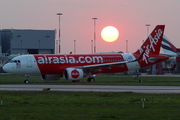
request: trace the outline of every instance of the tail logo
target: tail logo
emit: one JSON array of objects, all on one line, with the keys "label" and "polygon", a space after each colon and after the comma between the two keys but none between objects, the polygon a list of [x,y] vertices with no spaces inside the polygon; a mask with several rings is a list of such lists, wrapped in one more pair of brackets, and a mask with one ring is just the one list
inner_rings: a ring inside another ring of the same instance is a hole
[{"label": "tail logo", "polygon": [[144,52],[143,56],[142,60],[145,61],[146,64],[148,64],[148,60],[149,54],[151,51],[151,50],[155,52],[155,47],[153,46],[156,46],[159,40],[162,35],[163,31],[161,29],[155,30],[155,34],[153,38],[152,35],[150,35],[148,36],[150,43],[151,44],[146,44],[146,46],[142,46],[139,50],[140,54],[141,53],[143,52],[143,49],[145,49],[145,54]]},{"label": "tail logo", "polygon": [[162,34],[163,33],[161,29],[158,29],[158,33],[155,29],[156,35],[155,34],[154,39],[150,34],[149,36],[150,44],[150,48],[154,49],[152,50],[155,51],[154,44],[157,45],[157,43],[159,40]]}]

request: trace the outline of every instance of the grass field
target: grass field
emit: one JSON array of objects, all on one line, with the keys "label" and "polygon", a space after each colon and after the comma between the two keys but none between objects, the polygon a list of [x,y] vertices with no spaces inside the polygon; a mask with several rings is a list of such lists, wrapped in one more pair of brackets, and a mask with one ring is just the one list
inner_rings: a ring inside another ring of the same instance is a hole
[{"label": "grass field", "polygon": [[[179,112],[180,110],[180,94],[148,94],[125,92],[74,92],[52,91],[0,91],[0,95],[3,99],[3,105],[0,105],[0,120],[40,120],[38,119],[47,120],[143,120],[179,120],[180,116]],[[63,80],[57,81],[42,81],[40,77],[29,77],[30,84],[62,84],[69,85],[67,84],[88,85],[151,85],[180,85],[180,81],[179,77],[140,77],[143,81],[141,84],[138,80],[133,78],[130,76],[98,76],[95,83],[88,83],[85,79],[77,83],[72,82]],[[5,74],[0,74],[0,84],[23,84],[24,77],[22,76],[11,75]],[[142,108],[142,104],[141,99],[146,98],[144,108]]]},{"label": "grass field", "polygon": [[[120,92],[115,93],[91,92],[71,92],[49,91],[0,91],[0,94],[3,98],[3,104],[0,108],[0,120],[40,120],[38,119],[45,120],[112,120],[110,119],[119,120],[175,120],[179,120],[180,116],[179,112],[180,108],[180,94],[142,94],[126,92],[127,93],[118,93]],[[142,97],[146,99],[144,106],[142,109],[142,103],[141,101]]]}]

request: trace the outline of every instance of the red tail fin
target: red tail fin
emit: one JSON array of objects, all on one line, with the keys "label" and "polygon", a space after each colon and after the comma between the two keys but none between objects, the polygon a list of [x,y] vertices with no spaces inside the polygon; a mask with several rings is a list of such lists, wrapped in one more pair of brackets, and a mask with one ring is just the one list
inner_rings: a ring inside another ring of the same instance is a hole
[{"label": "red tail fin", "polygon": [[141,48],[137,50],[137,51],[133,53],[135,56],[139,56],[141,52],[142,54],[143,50],[147,50],[146,51],[144,54],[147,56],[151,55],[151,54],[155,55],[159,55],[161,45],[164,32],[165,25],[157,25],[150,35],[148,37],[141,47]]}]

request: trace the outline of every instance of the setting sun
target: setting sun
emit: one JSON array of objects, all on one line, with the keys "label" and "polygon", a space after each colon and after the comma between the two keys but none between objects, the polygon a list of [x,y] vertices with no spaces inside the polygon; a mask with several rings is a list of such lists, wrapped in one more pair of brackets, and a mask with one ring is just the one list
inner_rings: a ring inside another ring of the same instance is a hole
[{"label": "setting sun", "polygon": [[117,29],[118,28],[116,28],[112,26],[106,26],[108,27],[103,28],[101,32],[101,36],[104,41],[109,42],[115,42],[113,41],[117,40],[118,36],[119,38],[119,33]]}]

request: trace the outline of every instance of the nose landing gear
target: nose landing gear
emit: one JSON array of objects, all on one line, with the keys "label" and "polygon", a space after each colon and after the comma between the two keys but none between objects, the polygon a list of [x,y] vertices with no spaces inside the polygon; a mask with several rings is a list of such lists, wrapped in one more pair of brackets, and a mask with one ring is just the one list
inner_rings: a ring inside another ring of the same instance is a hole
[{"label": "nose landing gear", "polygon": [[29,75],[26,74],[25,76],[26,78],[24,81],[24,83],[28,84],[29,82],[28,77],[29,79]]}]

